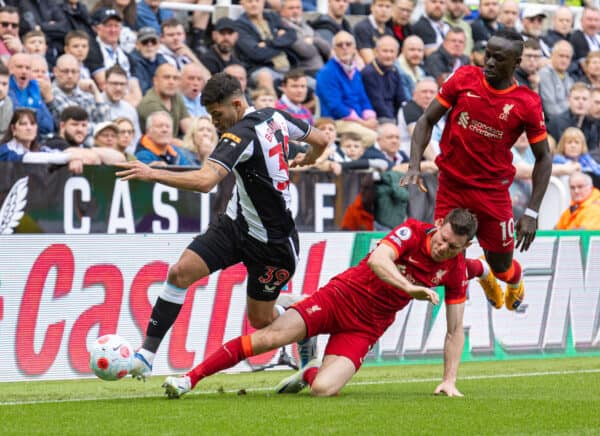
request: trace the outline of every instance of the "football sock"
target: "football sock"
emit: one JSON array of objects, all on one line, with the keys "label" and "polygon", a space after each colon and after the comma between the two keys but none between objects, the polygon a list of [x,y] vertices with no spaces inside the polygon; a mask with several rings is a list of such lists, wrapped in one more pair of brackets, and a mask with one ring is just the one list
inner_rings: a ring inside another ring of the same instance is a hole
[{"label": "football sock", "polygon": [[181,309],[182,304],[178,304],[167,301],[159,296],[153,308],[146,332],[146,337],[142,346],[142,348],[151,352],[156,353],[162,340],[175,321]]},{"label": "football sock", "polygon": [[276,304],[275,304],[274,308],[277,313],[277,316],[282,316],[286,309],[281,305],[277,304]]},{"label": "football sock", "polygon": [[154,356],[155,358],[155,353],[147,350],[147,349],[142,348],[137,352],[140,354],[145,358],[147,362],[151,365],[153,364]]},{"label": "football sock", "polygon": [[319,368],[320,367],[312,367],[306,370],[305,369],[303,376],[303,380],[310,386],[312,386],[312,384],[317,375]]},{"label": "football sock", "polygon": [[513,259],[511,266],[507,271],[501,273],[497,273],[496,276],[503,281],[506,282],[509,287],[518,288],[522,277],[522,268],[519,262]]},{"label": "football sock", "polygon": [[192,389],[201,380],[206,377],[220,371],[231,367],[243,360],[254,355],[252,347],[251,339],[249,335],[245,335],[236,338],[226,343],[222,346],[189,372],[187,374],[190,378]]},{"label": "football sock", "polygon": [[487,274],[489,270],[486,263],[479,259],[471,259],[465,258],[467,268],[468,278],[469,280],[475,277],[480,277]]}]

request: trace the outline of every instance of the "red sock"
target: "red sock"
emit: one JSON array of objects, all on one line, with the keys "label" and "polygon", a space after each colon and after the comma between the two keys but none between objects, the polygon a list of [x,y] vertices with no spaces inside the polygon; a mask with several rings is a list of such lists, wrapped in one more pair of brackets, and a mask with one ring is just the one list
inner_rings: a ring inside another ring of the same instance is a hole
[{"label": "red sock", "polygon": [[303,376],[303,380],[307,382],[310,387],[315,379],[319,369],[319,367],[311,367],[304,372]]},{"label": "red sock", "polygon": [[230,368],[241,361],[249,357],[253,356],[252,346],[250,336],[247,335],[238,337],[226,343],[208,357],[189,372],[186,374],[190,377],[192,388],[202,379],[224,369]]},{"label": "red sock", "polygon": [[470,280],[475,277],[479,277],[483,274],[484,270],[482,262],[478,259],[469,259],[465,258],[465,260],[467,268],[468,279]]},{"label": "red sock", "polygon": [[521,265],[517,261],[513,259],[511,266],[507,271],[500,273],[494,273],[496,277],[505,282],[511,285],[514,285],[519,283],[521,279],[522,275],[522,269]]}]

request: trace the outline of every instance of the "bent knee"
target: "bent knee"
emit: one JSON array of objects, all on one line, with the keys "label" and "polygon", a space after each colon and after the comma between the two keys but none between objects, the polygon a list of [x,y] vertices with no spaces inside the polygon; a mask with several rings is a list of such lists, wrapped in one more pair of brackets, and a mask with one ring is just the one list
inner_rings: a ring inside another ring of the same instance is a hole
[{"label": "bent knee", "polygon": [[171,284],[179,288],[188,288],[194,281],[190,274],[186,272],[178,262],[170,267],[167,280]]},{"label": "bent knee", "polygon": [[261,329],[271,324],[273,320],[273,316],[272,315],[268,316],[264,316],[252,314],[248,313],[248,319],[251,326],[256,329]]},{"label": "bent knee", "polygon": [[337,395],[339,391],[338,387],[331,384],[322,382],[316,379],[311,386],[311,395],[321,397],[325,397]]}]

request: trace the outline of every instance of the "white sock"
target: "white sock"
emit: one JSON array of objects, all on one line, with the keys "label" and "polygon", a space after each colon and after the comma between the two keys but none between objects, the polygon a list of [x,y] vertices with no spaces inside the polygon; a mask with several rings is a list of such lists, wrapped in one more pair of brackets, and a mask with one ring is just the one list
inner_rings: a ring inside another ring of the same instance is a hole
[{"label": "white sock", "polygon": [[483,272],[481,276],[479,277],[484,277],[488,275],[490,271],[490,268],[486,260],[480,259],[483,269]]},{"label": "white sock", "polygon": [[278,316],[284,315],[282,314],[287,310],[281,305],[277,304],[276,303],[274,307],[278,314]]},{"label": "white sock", "polygon": [[150,364],[151,366],[153,363],[153,361],[155,357],[155,353],[152,352],[142,348],[141,347],[138,351],[138,353],[142,355]]}]

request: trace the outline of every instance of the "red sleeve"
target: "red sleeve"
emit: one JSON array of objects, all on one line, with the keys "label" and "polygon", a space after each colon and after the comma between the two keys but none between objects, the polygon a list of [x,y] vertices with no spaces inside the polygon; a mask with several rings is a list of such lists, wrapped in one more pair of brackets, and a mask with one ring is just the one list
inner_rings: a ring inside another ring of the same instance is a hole
[{"label": "red sleeve", "polygon": [[526,109],[527,117],[524,117],[525,129],[529,143],[534,144],[546,138],[547,134],[542,107],[542,103],[540,97],[536,94],[531,96],[532,98],[531,104]]},{"label": "red sleeve", "polygon": [[384,243],[394,249],[396,253],[396,259],[416,245],[418,239],[417,230],[412,222],[414,220],[407,220],[406,222],[396,227],[382,239],[381,243]]},{"label": "red sleeve", "polygon": [[448,77],[442,85],[439,90],[438,94],[436,98],[440,104],[447,108],[449,108],[455,105],[461,86],[465,79],[465,72],[469,69],[467,68],[461,67]]},{"label": "red sleeve", "polygon": [[459,304],[465,302],[467,298],[466,292],[468,285],[468,276],[464,259],[461,259],[455,263],[447,280],[444,284],[445,288],[445,297],[444,299],[446,304]]}]

